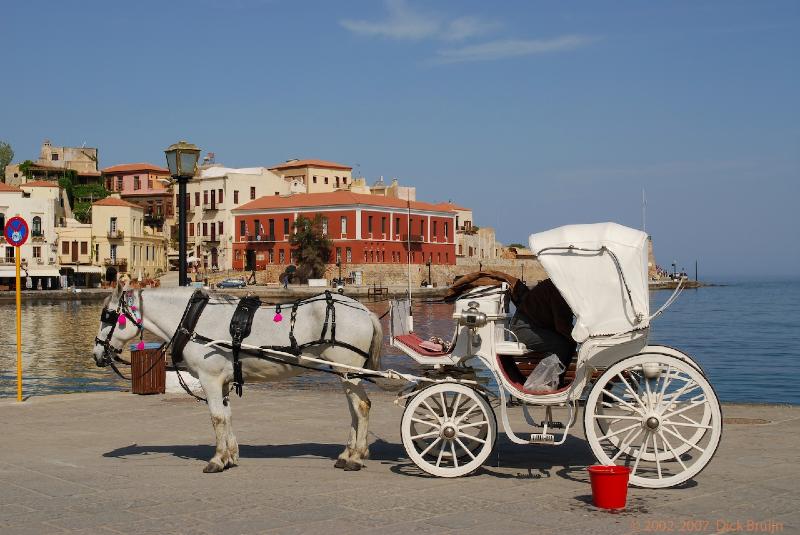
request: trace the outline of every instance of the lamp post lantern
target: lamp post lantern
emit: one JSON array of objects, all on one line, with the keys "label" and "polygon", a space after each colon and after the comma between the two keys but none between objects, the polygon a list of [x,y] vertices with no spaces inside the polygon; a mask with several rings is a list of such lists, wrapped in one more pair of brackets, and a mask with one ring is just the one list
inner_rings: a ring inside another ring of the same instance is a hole
[{"label": "lamp post lantern", "polygon": [[178,227],[179,255],[179,286],[187,286],[186,250],[187,240],[186,229],[187,219],[186,186],[189,180],[194,176],[200,152],[198,147],[185,141],[180,141],[167,148],[165,152],[168,168],[173,179],[178,182],[178,202],[179,222]]}]

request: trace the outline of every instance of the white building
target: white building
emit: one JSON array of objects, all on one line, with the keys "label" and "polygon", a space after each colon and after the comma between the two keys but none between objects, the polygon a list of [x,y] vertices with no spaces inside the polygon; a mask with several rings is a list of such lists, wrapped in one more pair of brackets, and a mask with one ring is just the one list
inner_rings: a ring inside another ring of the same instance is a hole
[{"label": "white building", "polygon": [[284,177],[262,167],[236,169],[223,167],[211,167],[200,170],[199,174],[187,184],[188,203],[187,234],[187,242],[190,246],[186,257],[196,257],[205,269],[217,268],[222,270],[231,269],[232,265],[233,220],[232,209],[266,195],[284,195],[305,191],[305,184],[292,177]]},{"label": "white building", "polygon": [[[7,220],[18,215],[27,221],[30,232],[27,242],[20,248],[22,269],[21,276],[25,277],[24,286],[32,288],[57,288],[59,280],[57,237],[55,225],[57,215],[60,211],[60,193],[57,184],[47,183],[43,186],[35,181],[18,187],[0,183],[0,224],[3,228]],[[13,285],[15,274],[15,248],[7,243],[4,237],[0,237],[0,244],[2,251],[0,258],[0,285],[9,287]]]}]

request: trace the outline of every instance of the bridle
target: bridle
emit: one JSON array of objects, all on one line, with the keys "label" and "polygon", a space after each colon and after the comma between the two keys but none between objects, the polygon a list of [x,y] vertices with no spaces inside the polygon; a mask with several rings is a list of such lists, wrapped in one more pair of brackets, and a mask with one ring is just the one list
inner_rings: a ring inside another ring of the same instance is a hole
[{"label": "bridle", "polygon": [[111,366],[114,371],[119,375],[124,378],[116,367],[115,362],[119,362],[126,363],[118,356],[123,352],[123,347],[116,348],[111,342],[115,330],[119,322],[120,314],[125,317],[135,325],[141,331],[143,328],[139,321],[135,316],[128,303],[128,299],[132,296],[132,292],[123,292],[119,299],[116,310],[110,310],[105,306],[101,313],[101,325],[110,325],[111,328],[106,336],[105,341],[95,336],[95,345],[100,345],[104,348],[103,357],[97,366]]}]

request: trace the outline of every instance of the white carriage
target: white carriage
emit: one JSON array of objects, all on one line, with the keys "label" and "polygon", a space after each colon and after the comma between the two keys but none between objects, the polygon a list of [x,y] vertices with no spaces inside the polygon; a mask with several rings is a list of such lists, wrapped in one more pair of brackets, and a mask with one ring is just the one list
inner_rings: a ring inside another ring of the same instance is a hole
[{"label": "white carriage", "polygon": [[[423,471],[440,477],[456,477],[470,473],[487,461],[498,434],[494,405],[498,408],[507,438],[517,444],[563,444],[576,421],[579,406],[584,406],[584,435],[599,463],[628,465],[631,470],[630,484],[652,488],[676,486],[697,475],[709,462],[721,440],[722,420],[719,402],[701,367],[689,356],[674,348],[647,344],[650,320],[662,311],[650,315],[647,267],[647,236],[642,232],[612,223],[588,225],[570,225],[530,236],[530,247],[576,316],[572,336],[579,344],[571,383],[557,391],[527,391],[515,361],[529,352],[507,328],[512,309],[507,285],[476,288],[461,296],[455,304],[455,331],[450,350],[432,351],[412,330],[403,301],[392,302],[391,344],[423,365],[432,381],[419,382],[404,396],[406,403],[401,425],[402,442],[410,458]],[[522,405],[525,419],[535,432],[522,434],[512,430],[507,405],[512,398]],[[561,407],[568,414],[563,422],[553,422],[553,407]],[[494,379],[496,390],[478,380],[482,370]],[[530,414],[531,407],[544,412],[544,420],[536,422]]]}]

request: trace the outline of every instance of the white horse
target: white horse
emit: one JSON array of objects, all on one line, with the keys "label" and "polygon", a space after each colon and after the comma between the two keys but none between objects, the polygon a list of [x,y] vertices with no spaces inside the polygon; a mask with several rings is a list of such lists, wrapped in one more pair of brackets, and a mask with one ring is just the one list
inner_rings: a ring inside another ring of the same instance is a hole
[{"label": "white horse", "polygon": [[[122,279],[113,293],[104,303],[104,311],[93,352],[97,366],[106,366],[139,332],[138,325],[165,341],[172,339],[193,292],[191,288],[133,290],[121,288],[126,282]],[[204,389],[216,438],[216,452],[204,469],[205,473],[219,472],[238,463],[239,453],[231,422],[231,409],[228,397],[233,379],[233,357],[231,351],[190,341],[183,350],[183,359],[190,374],[198,379]],[[323,344],[306,347],[301,354],[345,365],[379,369],[383,334],[379,319],[361,303],[348,297],[336,295],[336,340],[357,348],[362,354],[339,345]],[[367,431],[371,403],[359,378],[342,377],[351,417],[349,441],[334,466],[348,470],[359,470],[368,456]],[[291,305],[283,305],[282,318],[276,317],[275,307],[261,307],[254,315],[251,334],[243,343],[254,346],[289,346]],[[229,325],[239,299],[213,294],[195,328],[195,333],[214,340],[230,340]],[[323,298],[297,307],[293,333],[298,345],[319,340],[326,320],[327,302]],[[240,356],[245,382],[278,381],[301,374],[306,370],[296,366],[260,359],[242,352]],[[117,321],[118,316],[126,319]]]}]

